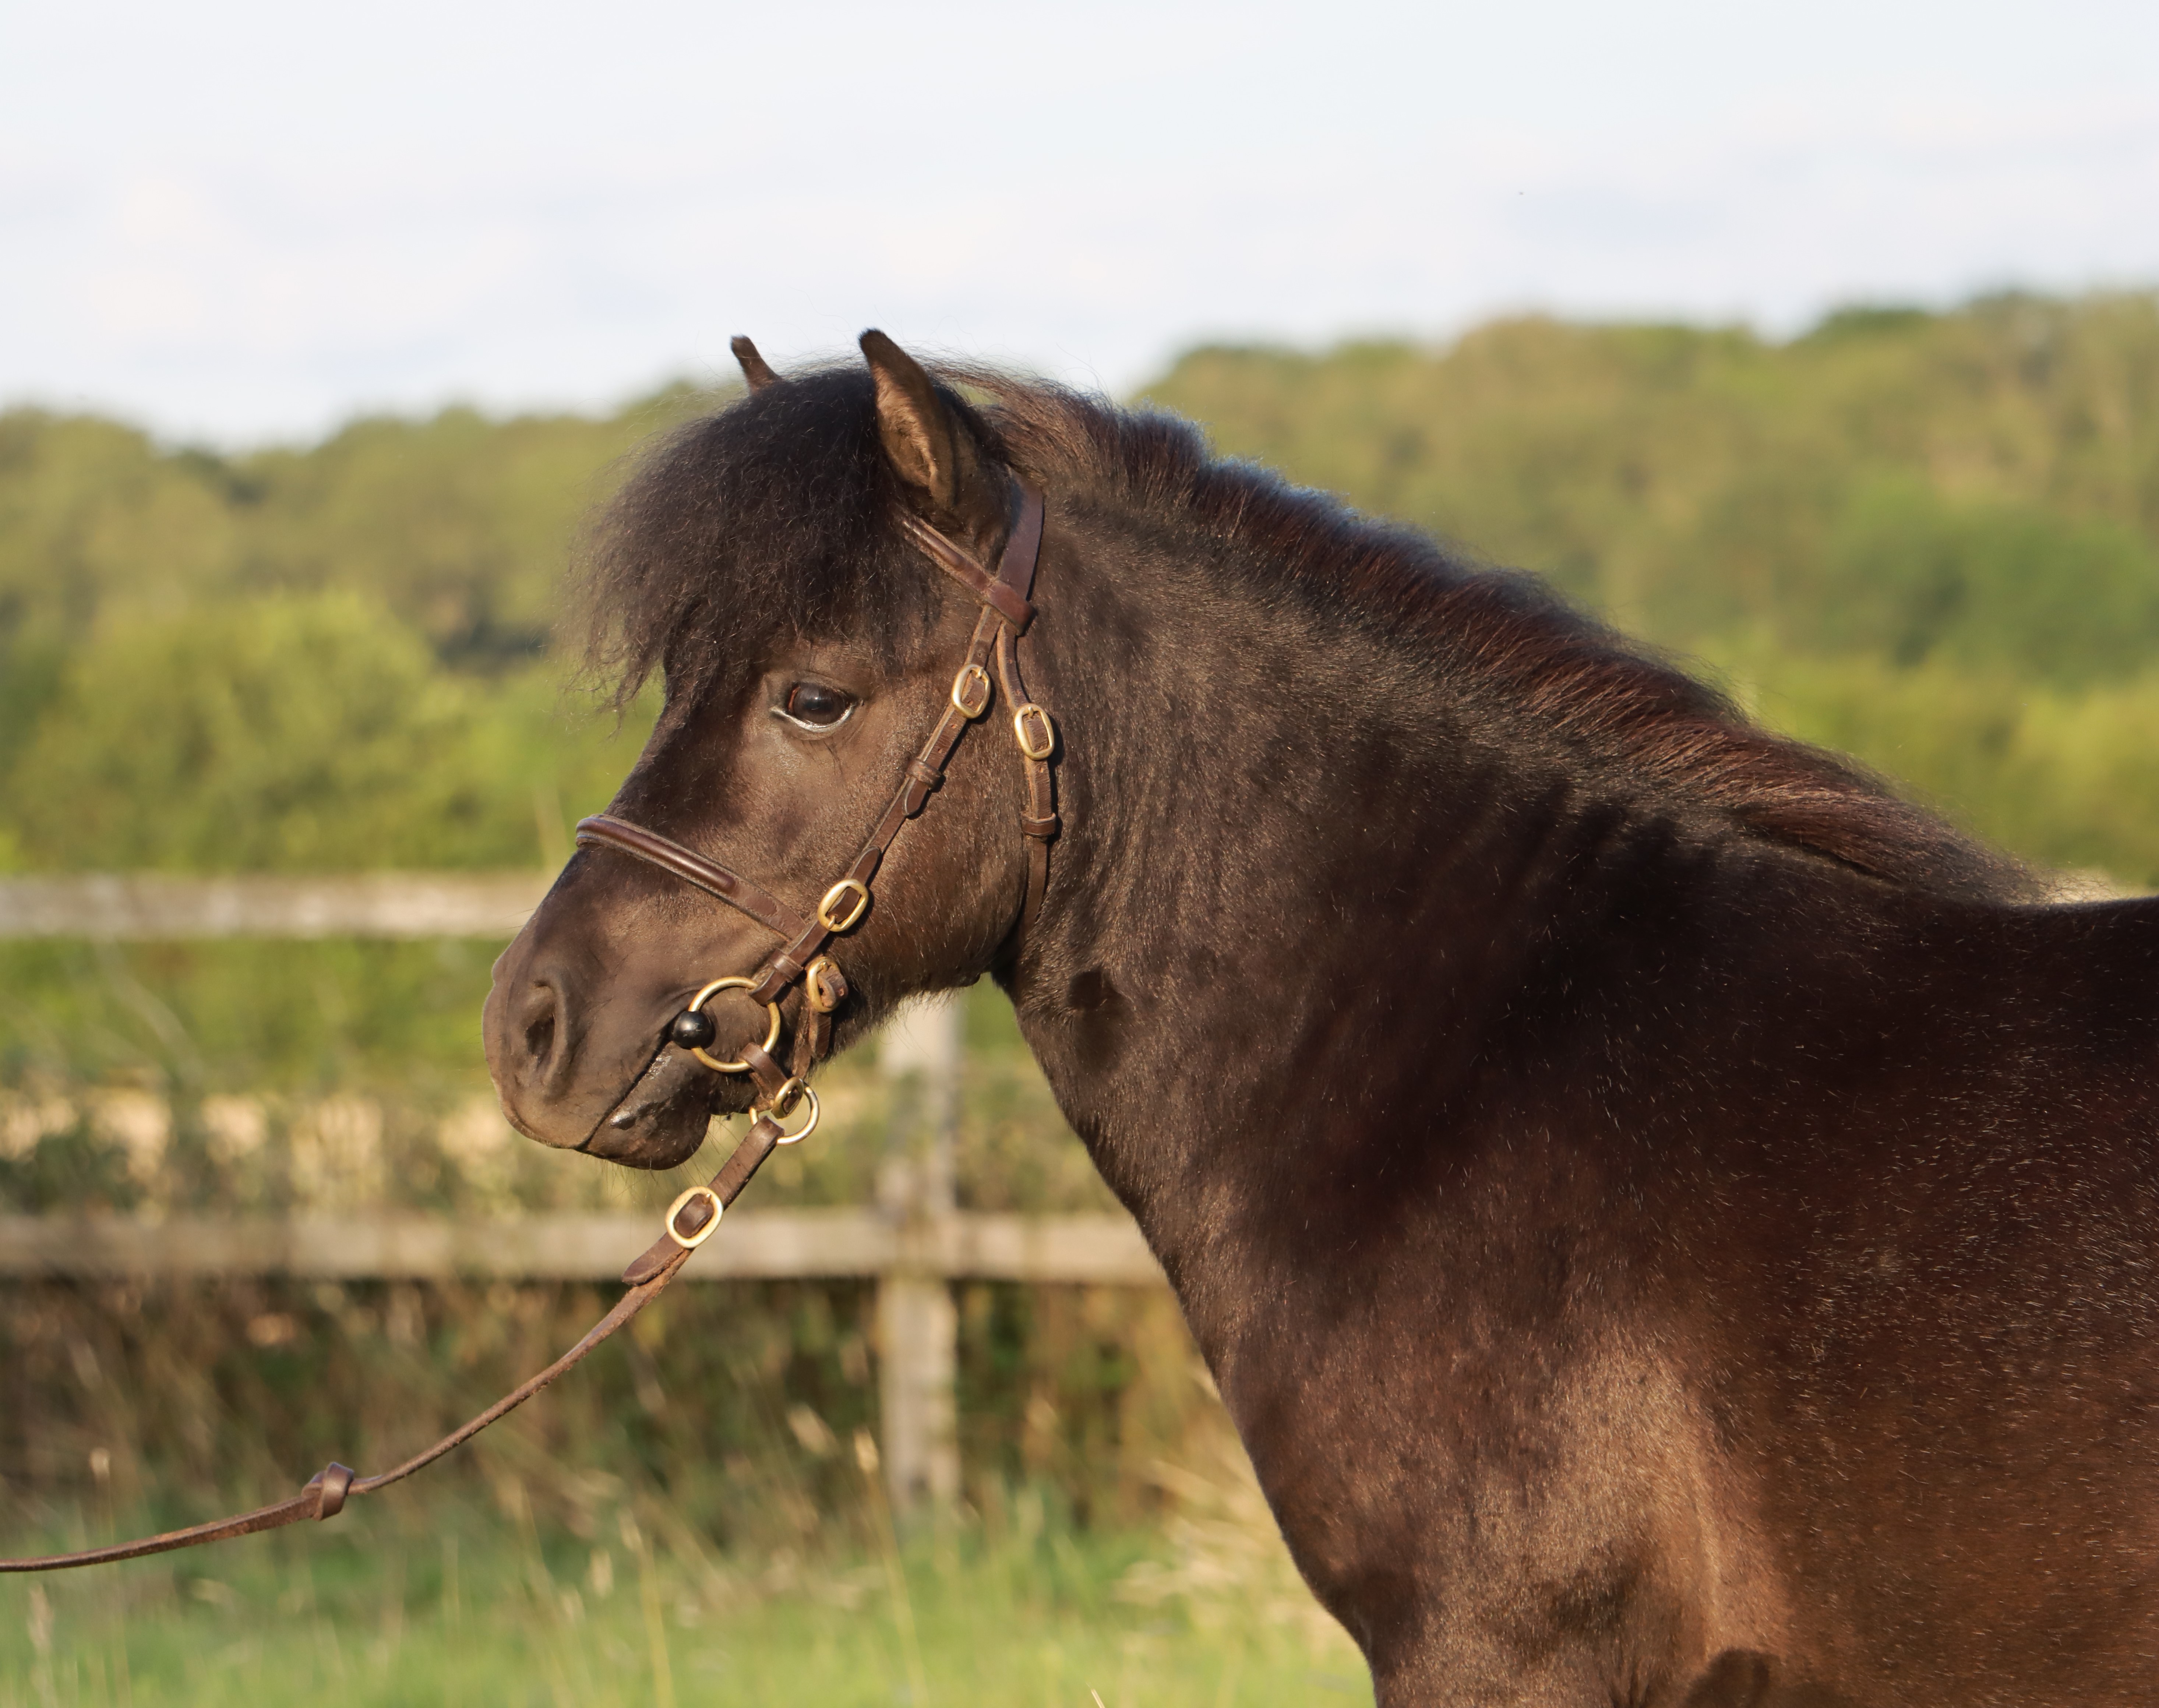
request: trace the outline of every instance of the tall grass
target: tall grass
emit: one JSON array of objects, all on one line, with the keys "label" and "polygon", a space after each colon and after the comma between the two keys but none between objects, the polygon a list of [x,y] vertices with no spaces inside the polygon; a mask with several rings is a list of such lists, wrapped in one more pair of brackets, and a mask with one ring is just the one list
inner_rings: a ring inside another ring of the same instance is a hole
[{"label": "tall grass", "polygon": [[[969,1285],[958,1288],[962,1504],[942,1529],[900,1535],[865,1463],[877,1431],[873,1310],[863,1284],[687,1281],[559,1385],[409,1488],[356,1505],[334,1525],[39,1585],[0,1581],[0,1704],[299,1700],[349,1702],[731,1700],[1074,1702],[1338,1700],[1362,1668],[1291,1571],[1172,1298],[1159,1290]],[[330,1457],[374,1469],[422,1445],[554,1355],[598,1313],[608,1290],[578,1285],[316,1284],[265,1281],[14,1284],[0,1297],[0,1553],[44,1550],[191,1521],[289,1493]],[[658,1177],[609,1169],[510,1137],[467,1070],[395,1079],[350,1055],[338,1070],[247,1095],[151,1068],[132,1087],[85,1080],[53,1074],[0,1106],[0,1187],[19,1209],[250,1209],[374,1202],[474,1216],[572,1203],[660,1204],[712,1157]],[[1020,1043],[1003,999],[985,989],[971,1000],[957,1169],[962,1203],[991,1209],[1102,1209],[1109,1199]],[[878,1167],[912,1131],[904,1095],[857,1058],[825,1075],[827,1118],[815,1142],[774,1157],[754,1188],[760,1204],[868,1202]],[[128,950],[17,996],[116,1018],[153,1004],[198,1042],[253,961]],[[484,957],[439,960],[430,976],[477,986]],[[49,969],[91,952],[28,948]],[[350,947],[286,945],[333,963]]]},{"label": "tall grass", "polygon": [[105,1574],[0,1585],[0,1708],[181,1704],[237,1708],[303,1700],[324,1707],[528,1704],[538,1708],[670,1708],[685,1702],[873,1708],[929,1704],[1124,1708],[1170,1703],[1219,1708],[1369,1702],[1365,1669],[1345,1636],[1302,1600],[1285,1608],[1286,1566],[1268,1535],[1216,1550],[1195,1571],[1191,1546],[1159,1534],[1077,1532],[1057,1522],[1047,1501],[1023,1491],[1000,1519],[913,1535],[891,1548],[740,1556],[670,1545],[661,1514],[624,1512],[590,1538],[552,1532],[526,1519],[488,1529],[415,1496],[339,1519],[342,1532],[282,1533],[214,1555],[148,1562]]},{"label": "tall grass", "polygon": [[[966,1498],[945,1520],[896,1524],[878,1476],[868,1298],[852,1283],[681,1286],[575,1374],[423,1479],[355,1504],[332,1524],[35,1583],[0,1579],[0,1705],[115,1703],[1043,1702],[1284,1704],[1366,1699],[1359,1658],[1297,1581],[1168,1296],[1153,1290],[963,1288],[960,1388]],[[17,1289],[9,1313],[9,1392],[38,1409],[11,1418],[11,1473],[0,1552],[78,1547],[286,1493],[327,1458],[378,1466],[499,1390],[588,1321],[597,1289],[305,1287],[286,1284],[158,1290],[125,1286]]]}]

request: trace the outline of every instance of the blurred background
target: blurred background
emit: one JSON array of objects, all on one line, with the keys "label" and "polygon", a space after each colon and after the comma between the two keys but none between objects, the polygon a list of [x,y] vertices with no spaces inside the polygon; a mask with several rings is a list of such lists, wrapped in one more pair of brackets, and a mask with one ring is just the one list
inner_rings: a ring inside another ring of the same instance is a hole
[{"label": "blurred background", "polygon": [[[11,9],[0,30],[0,886],[72,875],[545,874],[634,757],[642,729],[594,716],[554,626],[578,525],[647,435],[733,395],[727,336],[749,332],[778,364],[847,352],[863,326],[1191,415],[1221,448],[1552,579],[1574,599],[1692,659],[1768,722],[1847,751],[2087,894],[2159,885],[2159,10],[2116,3],[1141,7],[382,5],[343,13],[220,0],[182,10],[127,3]],[[890,1478],[888,1283],[861,1275],[685,1283],[629,1339],[442,1471],[313,1530],[38,1584],[0,1581],[0,1708],[66,1702],[823,1701],[1260,1704],[1369,1699],[1361,1664],[1290,1570],[1166,1291],[1132,1282],[938,1281],[955,1479],[917,1500]],[[515,1140],[488,1095],[476,1022],[497,937],[143,938],[92,929],[0,937],[0,1554],[77,1545],[282,1495],[332,1455],[371,1469],[486,1401],[577,1335],[611,1290],[582,1280],[77,1274],[21,1255],[49,1218],[251,1227],[315,1214],[502,1219],[653,1212],[691,1175],[639,1178]],[[777,1211],[1106,1218],[1116,1213],[986,987],[925,1033],[965,1046],[835,1064],[824,1131],[760,1177],[755,1202]]]}]

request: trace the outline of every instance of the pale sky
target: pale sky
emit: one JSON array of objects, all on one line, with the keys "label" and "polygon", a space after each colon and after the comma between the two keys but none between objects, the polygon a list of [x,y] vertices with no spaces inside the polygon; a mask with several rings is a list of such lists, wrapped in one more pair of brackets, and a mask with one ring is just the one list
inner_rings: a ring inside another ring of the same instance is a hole
[{"label": "pale sky", "polygon": [[1873,0],[1277,3],[731,4],[620,0],[608,6],[402,0],[336,8],[253,0],[6,2],[0,8],[0,400],[116,411],[169,435],[242,443],[316,433],[358,409],[610,405],[670,377],[728,372],[727,336],[748,331],[777,362],[845,349],[871,323],[919,348],[990,358],[1123,391],[1203,338],[1320,343],[1372,333],[1437,339],[1509,309],[1747,320],[1783,333],[1842,300],[1951,301],[1981,288],[2159,284],[2159,4],[2151,0]]}]

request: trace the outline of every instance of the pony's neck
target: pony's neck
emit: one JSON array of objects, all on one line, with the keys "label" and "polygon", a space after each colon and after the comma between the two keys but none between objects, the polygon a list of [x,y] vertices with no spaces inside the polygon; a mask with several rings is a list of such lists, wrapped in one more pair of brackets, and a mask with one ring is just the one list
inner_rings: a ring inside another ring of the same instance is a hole
[{"label": "pony's neck", "polygon": [[1476,711],[1468,693],[1369,628],[1269,599],[1233,572],[1194,573],[1132,531],[1111,526],[1047,562],[1031,647],[1064,738],[1060,790],[1066,831],[1054,850],[1048,902],[1009,977],[1021,1023],[1065,1110],[1107,1178],[1168,1255],[1176,1225],[1225,1183],[1222,1150],[1307,1144],[1323,1128],[1447,1103],[1451,1085],[1491,1066],[1493,1013],[1504,1011],[1557,937],[1597,931],[1601,917],[1701,882],[1713,851],[1628,802],[1623,789]]}]

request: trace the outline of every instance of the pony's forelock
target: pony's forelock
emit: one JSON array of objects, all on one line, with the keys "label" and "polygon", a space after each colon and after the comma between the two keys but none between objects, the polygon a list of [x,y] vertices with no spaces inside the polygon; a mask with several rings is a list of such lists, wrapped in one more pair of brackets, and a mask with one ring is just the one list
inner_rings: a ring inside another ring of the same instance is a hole
[{"label": "pony's forelock", "polygon": [[888,525],[898,486],[878,441],[872,385],[859,365],[800,372],[667,433],[647,450],[587,536],[577,581],[588,673],[619,710],[659,672],[674,691],[698,689],[718,675],[750,665],[778,639],[851,634],[888,647],[928,620],[935,599],[919,563]]}]

